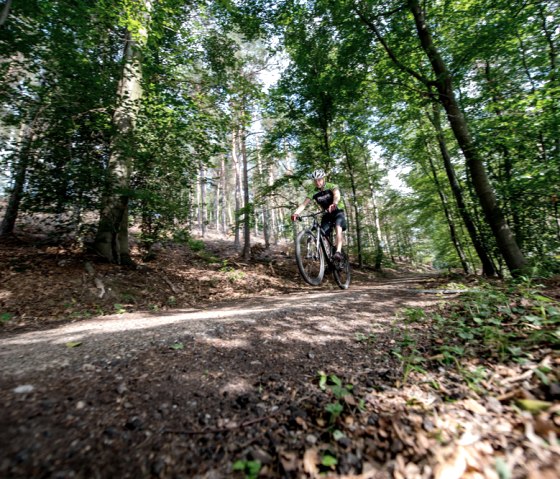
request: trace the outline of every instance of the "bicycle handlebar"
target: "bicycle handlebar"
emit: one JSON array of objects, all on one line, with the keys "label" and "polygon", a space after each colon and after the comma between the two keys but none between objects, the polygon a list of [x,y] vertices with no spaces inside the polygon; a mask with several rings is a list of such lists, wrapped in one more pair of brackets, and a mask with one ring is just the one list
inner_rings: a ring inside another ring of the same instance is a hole
[{"label": "bicycle handlebar", "polygon": [[317,211],[319,212],[312,213],[305,215],[298,215],[298,220],[301,221],[305,218],[313,218],[317,216],[326,214],[328,212],[324,211]]}]

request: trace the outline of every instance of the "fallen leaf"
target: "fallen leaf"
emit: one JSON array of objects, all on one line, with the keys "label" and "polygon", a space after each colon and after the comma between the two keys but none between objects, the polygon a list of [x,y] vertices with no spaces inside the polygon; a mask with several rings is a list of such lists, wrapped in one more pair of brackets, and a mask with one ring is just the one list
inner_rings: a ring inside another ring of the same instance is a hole
[{"label": "fallen leaf", "polygon": [[82,345],[82,342],[78,341],[70,341],[66,343],[66,347],[69,348],[73,348],[78,347]]},{"label": "fallen leaf", "polygon": [[459,447],[452,456],[443,463],[439,463],[436,467],[434,473],[435,479],[460,479],[466,470],[467,463],[464,451],[462,447]]},{"label": "fallen leaf", "polygon": [[545,410],[551,407],[554,404],[550,402],[531,399],[518,399],[516,402],[521,409],[528,411],[532,413],[537,413]]},{"label": "fallen leaf", "polygon": [[315,448],[310,448],[305,451],[303,459],[303,463],[304,471],[312,476],[313,476],[319,473],[317,465],[320,461],[318,450]]},{"label": "fallen leaf", "polygon": [[470,398],[470,399],[465,400],[463,404],[465,408],[466,409],[476,414],[481,414],[479,415],[487,414],[487,411],[485,407],[475,400]]}]

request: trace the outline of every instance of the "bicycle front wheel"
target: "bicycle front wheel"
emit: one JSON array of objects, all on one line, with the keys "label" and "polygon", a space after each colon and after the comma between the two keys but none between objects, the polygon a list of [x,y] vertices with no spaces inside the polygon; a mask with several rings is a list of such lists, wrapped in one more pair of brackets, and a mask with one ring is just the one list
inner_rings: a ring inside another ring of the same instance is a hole
[{"label": "bicycle front wheel", "polygon": [[342,250],[342,259],[335,264],[333,272],[334,278],[336,282],[341,289],[346,289],[349,287],[351,280],[351,268],[349,259],[346,253]]},{"label": "bicycle front wheel", "polygon": [[297,235],[296,242],[296,260],[298,268],[304,280],[308,283],[315,286],[319,285],[323,278],[325,270],[325,261],[322,249],[318,248],[316,235],[311,230],[303,230]]}]

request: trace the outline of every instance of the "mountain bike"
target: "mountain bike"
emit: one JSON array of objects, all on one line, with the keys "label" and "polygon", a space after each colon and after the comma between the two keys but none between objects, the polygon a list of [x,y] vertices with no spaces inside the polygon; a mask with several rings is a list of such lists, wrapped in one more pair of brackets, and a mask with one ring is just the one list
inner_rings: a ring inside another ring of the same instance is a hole
[{"label": "mountain bike", "polygon": [[336,251],[336,247],[333,240],[334,224],[331,224],[326,233],[321,227],[318,217],[326,213],[323,212],[319,212],[299,217],[300,221],[306,218],[313,218],[312,225],[299,232],[296,237],[296,260],[298,268],[304,280],[308,283],[315,286],[319,285],[323,279],[327,264],[332,272],[336,282],[341,289],[347,289],[351,281],[351,268],[348,256],[343,249],[341,260],[335,260],[334,255]]}]

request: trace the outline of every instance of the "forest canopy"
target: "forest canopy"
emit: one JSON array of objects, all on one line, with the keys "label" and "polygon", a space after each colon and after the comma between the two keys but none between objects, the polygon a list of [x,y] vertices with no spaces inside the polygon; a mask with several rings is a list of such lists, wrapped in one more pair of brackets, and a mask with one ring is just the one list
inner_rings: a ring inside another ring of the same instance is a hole
[{"label": "forest canopy", "polygon": [[148,250],[156,241],[186,239],[192,230],[233,234],[242,256],[249,257],[251,235],[262,236],[266,246],[293,235],[290,215],[303,198],[308,172],[322,167],[343,192],[350,226],[346,238],[355,263],[380,269],[395,261],[408,261],[493,276],[547,274],[560,270],[560,100],[559,66],[560,4],[555,0],[457,0],[452,2],[315,0],[294,1],[64,0],[7,1],[0,8],[0,152],[1,236],[14,235],[21,214],[42,212],[66,218],[60,238],[69,234],[113,263],[131,263],[129,234],[133,225],[140,231],[140,243]]}]

